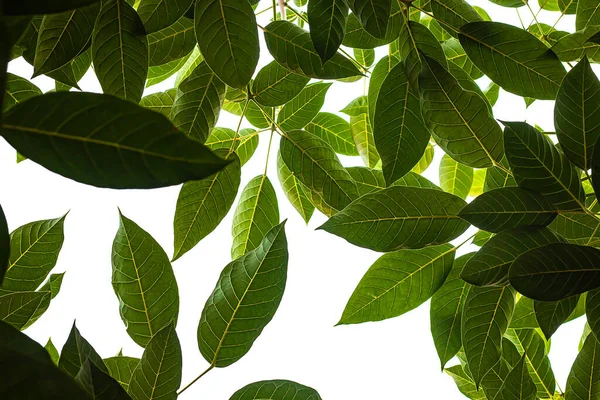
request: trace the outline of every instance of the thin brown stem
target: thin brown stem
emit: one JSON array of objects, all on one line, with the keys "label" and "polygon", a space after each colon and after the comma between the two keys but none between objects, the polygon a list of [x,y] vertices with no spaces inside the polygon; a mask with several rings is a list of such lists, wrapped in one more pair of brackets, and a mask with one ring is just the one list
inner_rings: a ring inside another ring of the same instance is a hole
[{"label": "thin brown stem", "polygon": [[235,148],[236,141],[238,140],[239,134],[239,133],[243,119],[247,110],[248,105],[251,99],[247,99],[244,106],[242,113],[240,117],[236,131],[226,158],[227,158],[234,152]]}]

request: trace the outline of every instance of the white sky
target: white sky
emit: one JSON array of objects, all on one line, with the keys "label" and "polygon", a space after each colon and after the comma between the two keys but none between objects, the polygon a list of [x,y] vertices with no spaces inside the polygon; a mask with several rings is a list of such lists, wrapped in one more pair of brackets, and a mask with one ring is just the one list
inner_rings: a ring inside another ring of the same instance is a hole
[{"label": "white sky", "polygon": [[[275,161],[278,138],[274,140],[267,173],[277,192],[281,218],[290,218],[286,226],[290,255],[287,288],[277,313],[247,355],[230,367],[212,371],[183,394],[182,399],[226,399],[242,386],[255,381],[269,379],[289,379],[314,387],[324,399],[464,399],[449,376],[440,372],[439,362],[429,330],[429,302],[408,314],[386,321],[334,328],[350,295],[363,275],[380,254],[351,245],[323,231],[313,231],[327,219],[317,211],[307,227],[288,202],[278,182]],[[143,350],[129,338],[119,315],[117,299],[111,286],[111,246],[118,227],[117,207],[155,237],[170,257],[173,251],[173,217],[179,187],[140,191],[120,191],[96,188],[76,183],[56,175],[29,161],[16,165],[14,151],[4,140],[0,140],[0,200],[11,230],[32,221],[59,217],[71,209],[65,224],[65,242],[54,272],[67,271],[60,294],[53,300],[50,308],[26,333],[44,345],[50,336],[58,348],[63,346],[74,318],[80,331],[104,358],[116,355],[122,347],[124,355],[140,357]],[[232,215],[238,200],[215,231],[173,265],[180,292],[180,311],[177,331],[182,344],[184,368],[182,385],[186,384],[207,367],[197,348],[196,333],[200,313],[222,269],[230,260]],[[552,102],[536,101],[527,111],[522,99],[502,91],[494,110],[497,119],[526,121],[553,131]],[[581,318],[560,328],[552,339],[551,361],[559,384],[563,390],[585,321]],[[364,94],[364,81],[349,84],[337,83],[329,90],[323,111],[338,112],[352,99]],[[250,179],[263,172],[269,132],[261,133],[259,149],[243,169],[241,190]],[[470,0],[470,4],[483,6],[495,20],[518,24],[515,10],[500,7],[483,0]],[[9,72],[29,78],[33,69],[20,58],[9,65]],[[96,79],[90,71],[79,85],[86,91],[101,91]],[[235,129],[239,118],[223,112],[217,125]],[[437,167],[441,154],[437,153],[434,163],[424,174],[437,184]],[[50,78],[38,77],[32,81],[45,92],[54,86]],[[564,16],[557,29],[574,30],[574,17]],[[559,13],[541,12],[538,19],[552,25]],[[174,79],[147,89],[146,94],[171,88]],[[359,158],[341,157],[345,165],[362,165]],[[263,44],[261,66],[272,60]],[[532,18],[524,6],[520,12],[526,25]],[[257,10],[270,6],[270,0],[262,0]],[[484,89],[489,81],[481,79],[481,85]],[[260,16],[271,18],[270,11]],[[387,50],[377,52],[379,59]],[[458,255],[470,250],[464,247]]]}]

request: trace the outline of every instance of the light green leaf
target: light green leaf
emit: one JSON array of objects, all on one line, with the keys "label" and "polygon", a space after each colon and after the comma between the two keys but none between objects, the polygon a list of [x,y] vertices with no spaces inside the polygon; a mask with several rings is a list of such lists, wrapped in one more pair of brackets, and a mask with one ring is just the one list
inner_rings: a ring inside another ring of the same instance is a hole
[{"label": "light green leaf", "polygon": [[52,341],[50,337],[44,347],[55,365],[58,365],[60,355],[59,355],[58,351]]},{"label": "light green leaf", "polygon": [[367,96],[359,96],[351,101],[347,106],[343,108],[340,112],[344,113],[349,116],[359,116],[368,112],[368,100]]},{"label": "light green leaf", "polygon": [[469,368],[476,386],[480,384],[483,378],[501,359],[501,339],[509,324],[514,308],[514,294],[509,287],[482,287],[472,286],[469,291],[464,305],[462,319],[462,338],[463,348],[468,362]]},{"label": "light green leaf", "polygon": [[500,86],[493,82],[491,82],[488,86],[484,93],[490,105],[493,107],[497,101],[499,97]]},{"label": "light green leaf", "polygon": [[484,392],[482,388],[477,389],[472,379],[464,370],[460,365],[456,365],[449,368],[443,369],[455,382],[459,391],[467,397],[472,400],[485,400],[487,399]]},{"label": "light green leaf", "polygon": [[[228,163],[216,156],[200,143],[187,137],[176,130],[168,119],[161,115],[132,103],[112,96],[92,93],[60,92],[34,97],[12,108],[6,117],[0,134],[20,153],[54,172],[80,182],[100,187],[123,188],[151,188],[174,185],[190,180],[204,178],[222,169]],[[100,130],[89,124],[89,120],[104,121]],[[63,158],[64,152],[78,157]]]},{"label": "light green leaf", "polygon": [[461,274],[461,278],[472,284],[480,286],[489,286],[506,285],[508,277],[509,270],[514,261],[521,255],[530,250],[535,249],[548,244],[560,243],[564,241],[547,228],[531,227],[525,227],[502,232],[494,236],[486,243],[482,247],[467,263]]},{"label": "light green leaf", "polygon": [[136,10],[123,0],[110,0],[103,3],[101,11],[96,20],[92,40],[92,57],[95,71],[104,93],[118,96],[136,103],[141,99],[148,71],[148,40],[144,33],[144,28]]},{"label": "light green leaf", "polygon": [[363,160],[366,166],[373,168],[379,163],[380,157],[375,146],[372,127],[367,114],[365,113],[356,116],[350,116],[350,130],[357,149]]},{"label": "light green leaf", "polygon": [[182,373],[182,355],[180,343],[175,330],[175,323],[171,322],[160,330],[153,334],[141,358],[139,363],[133,373],[129,385],[128,392],[133,400],[173,399],[177,398],[176,392],[181,383]]},{"label": "light green leaf", "polygon": [[359,155],[351,133],[350,124],[342,118],[332,113],[319,112],[315,117],[305,128],[306,131],[318,137],[329,144],[336,153],[346,155]]},{"label": "light green leaf", "polygon": [[295,97],[283,106],[278,115],[277,121],[280,128],[285,132],[296,129],[301,129],[309,123],[318,113],[324,104],[326,95],[328,90],[332,84],[328,83],[319,82],[308,85]]},{"label": "light green leaf", "polygon": [[173,24],[183,16],[193,3],[193,0],[140,0],[136,10],[139,14],[147,33],[153,33],[161,30]]},{"label": "light green leaf", "polygon": [[543,133],[524,122],[502,122],[505,126],[504,134],[506,154],[512,171],[516,180],[520,187],[532,190],[544,195],[559,210],[567,211],[581,209],[584,204],[585,195],[576,170],[569,162],[563,154],[559,152]]},{"label": "light green leaf", "polygon": [[42,91],[36,86],[28,80],[19,76],[7,72],[6,87],[6,91],[1,111],[6,112],[15,105],[20,103],[32,97],[37,96],[42,94]]},{"label": "light green leaf", "polygon": [[247,353],[264,328],[274,316],[284,292],[287,275],[288,253],[284,227],[285,221],[268,231],[262,241],[255,249],[228,264],[223,270],[215,288],[205,304],[198,328],[198,345],[203,356],[208,362],[217,367],[225,367],[234,363]]},{"label": "light green leaf", "polygon": [[463,70],[471,79],[475,80],[481,78],[483,74],[473,63],[468,57],[465,52],[460,43],[457,39],[451,38],[453,39],[448,40],[441,45],[449,61]]},{"label": "light green leaf", "polygon": [[[465,0],[431,0],[431,7],[433,15],[453,28],[458,29],[470,22],[482,21],[483,19],[475,9]],[[446,27],[443,23],[442,26],[450,35],[457,36],[456,32],[453,29]]]},{"label": "light green leaf", "polygon": [[398,64],[399,60],[396,56],[385,56],[377,62],[371,72],[371,76],[369,80],[368,94],[367,98],[368,112],[370,121],[374,121],[375,110],[381,88],[389,72]]},{"label": "light green leaf", "polygon": [[81,367],[85,361],[89,359],[91,361],[100,369],[107,373],[107,369],[102,359],[95,350],[83,336],[82,336],[74,323],[67,339],[63,347],[59,361],[58,367],[73,377],[76,377]]},{"label": "light green leaf", "polygon": [[148,36],[149,66],[156,66],[177,60],[189,55],[196,45],[196,40],[194,30],[194,25],[193,21],[185,17],[181,17],[178,21],[167,27]]},{"label": "light green leaf", "polygon": [[[401,315],[419,306],[431,297],[442,285],[452,267],[456,249],[450,244],[443,245],[415,250],[401,250],[385,254],[375,261],[363,277],[351,296],[345,308],[339,324],[353,324],[371,321],[380,321]],[[419,290],[410,290],[417,286]]]},{"label": "light green leaf", "polygon": [[[532,34],[514,26],[497,22],[480,21],[467,24],[460,28],[459,39],[465,51],[474,64],[492,80],[507,91],[518,95],[540,99],[554,100],[566,72],[557,56]],[[522,5],[521,0],[516,0]]]},{"label": "light green leaf", "polygon": [[157,92],[144,97],[140,100],[140,105],[146,108],[160,113],[167,117],[170,116],[175,97],[176,95],[177,89],[173,88],[163,92]]},{"label": "light green leaf", "polygon": [[588,335],[584,342],[583,346],[577,356],[568,377],[565,392],[565,400],[580,400],[597,398],[600,394],[600,344],[594,335]]},{"label": "light green leaf", "polygon": [[271,380],[255,382],[245,386],[234,393],[229,400],[252,400],[256,399],[273,400],[322,400],[315,389],[294,382],[285,380]]},{"label": "light green leaf", "polygon": [[51,295],[51,291],[42,291],[38,292],[30,291],[20,291],[18,292],[10,292],[0,296],[0,320],[1,320],[19,330],[23,330],[35,322],[47,309],[50,303]]},{"label": "light green leaf", "polygon": [[[310,26],[310,36],[315,49],[321,58],[324,63],[332,58],[337,52],[343,40],[349,9],[346,0],[311,0],[308,4],[308,22]],[[385,19],[387,23],[388,16],[386,14]]]},{"label": "light green leaf", "polygon": [[121,356],[115,356],[103,360],[107,368],[110,375],[119,382],[123,388],[127,391],[129,387],[129,384],[133,375],[133,372],[139,363],[140,359],[131,357]]},{"label": "light green leaf", "polygon": [[534,300],[528,298],[524,296],[520,296],[520,298],[516,305],[512,318],[510,322],[509,329],[535,329],[540,328],[536,318],[534,307]]},{"label": "light green leaf", "polygon": [[353,53],[355,58],[358,62],[360,64],[366,67],[371,67],[375,61],[375,51],[372,49],[354,49]]},{"label": "light green leaf", "polygon": [[221,80],[229,86],[240,89],[248,85],[258,63],[260,49],[255,15],[253,9],[247,1],[229,0],[205,0],[196,3],[194,14],[197,40],[199,44],[199,48],[207,64]]},{"label": "light green leaf", "polygon": [[192,72],[204,59],[202,55],[199,50],[197,45],[193,50],[189,57],[181,67],[178,71],[176,76],[175,83],[175,87],[178,87],[182,81],[186,79]]},{"label": "light green leaf", "polygon": [[434,147],[429,143],[426,148],[424,153],[418,163],[413,167],[411,171],[417,174],[422,174],[432,163],[435,152]]},{"label": "light green leaf", "polygon": [[474,173],[473,168],[457,162],[445,153],[440,161],[439,171],[440,187],[445,191],[455,195],[464,199],[469,195],[469,192],[473,183],[473,177]]},{"label": "light green leaf", "polygon": [[[358,246],[385,252],[409,248],[416,248],[445,243],[458,237],[470,226],[456,215],[465,204],[464,200],[456,196],[433,189],[428,189],[398,186],[393,186],[383,190],[363,196],[353,202],[318,228],[341,237]],[[394,232],[393,236],[388,232]]]},{"label": "light green leaf", "polygon": [[189,59],[188,57],[183,57],[183,58],[169,62],[165,64],[154,66],[149,67],[148,72],[148,78],[146,82],[146,88],[150,87],[156,84],[163,82],[172,76],[183,68],[186,64]]},{"label": "light green leaf", "polygon": [[597,1],[593,0],[577,0],[576,16],[575,21],[576,30],[580,30],[584,29],[589,26],[595,26],[600,25],[600,5]]},{"label": "light green leaf", "polygon": [[176,323],[179,309],[179,293],[172,267],[165,252],[151,235],[132,221],[120,214],[120,225],[113,243],[112,252],[112,285],[120,303],[120,314],[131,338],[140,346],[145,347],[154,335],[172,322]]},{"label": "light green leaf", "polygon": [[465,264],[475,253],[468,253],[456,259],[453,264],[452,269],[441,287],[435,293],[431,299],[430,312],[430,329],[439,359],[443,368],[448,361],[455,356],[462,346],[461,337],[461,322],[463,307],[470,285],[458,277]]},{"label": "light green leaf", "polygon": [[178,87],[171,114],[171,119],[176,127],[190,136],[203,142],[207,139],[211,131],[216,124],[224,98],[225,92],[225,85],[213,72],[205,62],[201,62],[191,73]]},{"label": "light green leaf", "polygon": [[495,234],[488,232],[480,230],[474,235],[472,243],[473,244],[480,247],[486,244]]},{"label": "light green leaf", "polygon": [[476,197],[482,194],[487,170],[485,169],[476,169],[474,171],[473,182],[469,191],[468,196]]},{"label": "light green leaf", "polygon": [[537,321],[546,339],[550,339],[552,335],[569,317],[576,309],[580,296],[576,295],[556,302],[550,302],[534,301],[534,308]]},{"label": "light green leaf", "polygon": [[278,151],[277,160],[277,169],[279,181],[286,196],[292,205],[298,212],[305,222],[308,223],[315,209],[314,205],[310,201],[307,197],[304,190],[296,177],[288,168],[285,164],[279,152]]},{"label": "light green leaf", "polygon": [[503,384],[498,393],[499,398],[506,400],[536,400],[536,387],[525,365],[525,356],[523,356],[517,364],[513,368],[507,376]]},{"label": "light green leaf", "polygon": [[423,188],[428,188],[437,190],[441,191],[441,188],[436,185],[430,181],[426,178],[414,172],[409,172],[398,180],[393,183],[392,186],[403,186]]},{"label": "light green leaf", "polygon": [[231,253],[232,259],[237,259],[260,245],[266,233],[279,223],[280,219],[277,199],[275,191],[269,179],[266,175],[259,175],[250,180],[242,192],[240,198],[238,205],[234,213],[232,229],[233,241]]},{"label": "light green leaf", "polygon": [[229,150],[233,142],[235,141],[233,148],[235,152],[240,160],[242,167],[251,158],[259,144],[258,132],[251,128],[245,128],[240,130],[238,136],[232,129],[215,127],[212,131],[205,144],[212,150],[224,149]]},{"label": "light green leaf", "polygon": [[309,81],[311,79],[291,72],[282,67],[277,61],[273,61],[261,69],[256,76],[252,84],[252,89],[253,99],[258,103],[264,106],[272,107],[282,105],[287,103],[299,94]]}]

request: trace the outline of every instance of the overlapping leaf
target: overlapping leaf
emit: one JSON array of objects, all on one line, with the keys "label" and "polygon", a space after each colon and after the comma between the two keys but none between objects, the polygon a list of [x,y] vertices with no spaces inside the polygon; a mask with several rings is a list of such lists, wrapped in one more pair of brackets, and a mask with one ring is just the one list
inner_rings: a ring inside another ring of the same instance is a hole
[{"label": "overlapping leaf", "polygon": [[319,112],[309,124],[305,128],[306,131],[318,137],[329,144],[336,153],[346,155],[359,155],[351,133],[350,125],[347,121],[335,114],[323,112]]},{"label": "overlapping leaf", "polygon": [[252,84],[253,99],[258,103],[264,106],[272,107],[285,104],[298,95],[310,80],[309,78],[296,74],[285,69],[276,61],[272,61],[258,72]]},{"label": "overlapping leaf", "polygon": [[390,0],[349,0],[348,4],[366,31],[373,36],[377,38],[385,38],[387,32],[388,24],[392,1]]},{"label": "overlapping leaf", "polygon": [[168,117],[170,116],[172,108],[177,91],[174,87],[164,92],[157,92],[144,97],[140,100],[140,105],[144,107],[160,113]]},{"label": "overlapping leaf", "polygon": [[[458,29],[470,22],[482,21],[483,19],[475,9],[465,0],[431,0],[431,8],[434,15],[454,29]],[[442,26],[450,35],[457,36],[456,32],[442,24]]]},{"label": "overlapping leaf", "polygon": [[552,335],[569,317],[576,309],[580,296],[576,295],[559,301],[552,302],[534,301],[534,308],[537,321],[546,339],[549,339]]},{"label": "overlapping leaf", "polygon": [[311,122],[315,117],[322,107],[325,101],[325,97],[332,83],[325,83],[321,82],[308,85],[295,97],[283,106],[278,115],[277,122],[280,128],[285,132],[296,129],[301,129]]},{"label": "overlapping leaf", "polygon": [[459,163],[446,154],[445,153],[440,162],[439,170],[440,186],[444,191],[451,193],[465,199],[469,194],[473,181],[474,169],[463,164]]},{"label": "overlapping leaf", "polygon": [[194,2],[193,0],[140,0],[137,10],[144,25],[145,29],[148,33],[153,33],[161,30],[175,23],[187,11]]},{"label": "overlapping leaf", "polygon": [[26,79],[10,73],[8,73],[6,83],[6,92],[4,97],[4,101],[2,105],[2,111],[6,112],[15,105],[20,103],[32,97],[37,96],[42,94],[42,91],[35,85]]},{"label": "overlapping leaf", "polygon": [[303,188],[296,177],[285,164],[279,152],[278,151],[277,162],[277,172],[279,181],[286,196],[292,205],[298,212],[305,222],[308,223],[315,209],[315,207],[308,198]]},{"label": "overlapping leaf", "polygon": [[403,22],[401,14],[401,9],[397,1],[392,1],[391,11],[389,14],[386,33],[384,38],[377,38],[366,31],[357,17],[354,13],[350,14],[347,21],[345,32],[342,44],[349,47],[364,49],[370,49],[391,43],[398,38],[398,35]]},{"label": "overlapping leaf", "polygon": [[127,391],[134,371],[139,363],[140,359],[131,357],[123,356],[115,356],[103,360],[107,368],[110,375]]},{"label": "overlapping leaf", "polygon": [[121,385],[106,372],[97,367],[94,363],[87,359],[82,365],[75,379],[96,399],[129,400],[131,399]]},{"label": "overlapping leaf", "polygon": [[594,399],[600,395],[600,344],[594,335],[588,335],[584,342],[583,346],[579,352],[568,376],[565,391],[565,400],[588,399]]},{"label": "overlapping leaf", "polygon": [[[336,54],[343,40],[349,8],[346,0],[311,0],[308,4],[308,22],[311,28],[310,33],[313,45],[323,62],[327,61]],[[386,14],[385,18],[387,23],[388,18]]]},{"label": "overlapping leaf", "polygon": [[154,66],[160,65],[180,59],[190,54],[193,50],[196,44],[193,21],[187,18],[183,17],[171,25],[157,32],[148,35],[149,65]]},{"label": "overlapping leaf", "polygon": [[358,115],[350,117],[350,130],[357,149],[366,166],[373,168],[379,164],[380,158],[375,145],[372,126],[367,113],[362,113]]},{"label": "overlapping leaf", "polygon": [[100,369],[105,372],[108,372],[106,367],[102,359],[95,350],[89,343],[80,333],[74,322],[69,335],[63,347],[58,367],[73,377],[77,376],[78,372],[85,361],[89,359],[92,362]]}]

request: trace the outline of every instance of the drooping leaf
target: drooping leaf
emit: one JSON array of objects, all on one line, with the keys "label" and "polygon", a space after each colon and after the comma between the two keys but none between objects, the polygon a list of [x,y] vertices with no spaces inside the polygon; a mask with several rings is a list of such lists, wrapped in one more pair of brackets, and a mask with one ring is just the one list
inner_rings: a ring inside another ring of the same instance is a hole
[{"label": "drooping leaf", "polygon": [[[347,21],[349,8],[346,0],[312,0],[308,2],[308,22],[311,28],[310,33],[311,39],[315,49],[323,62],[327,61],[337,53],[338,49],[342,42]],[[387,23],[387,15],[385,18]]]},{"label": "drooping leaf", "polygon": [[129,400],[131,399],[121,385],[106,372],[97,367],[94,363],[87,359],[82,365],[80,370],[75,379],[97,400]]},{"label": "drooping leaf", "polygon": [[476,385],[480,384],[484,376],[500,361],[502,337],[507,328],[514,309],[514,292],[508,287],[482,287],[472,286],[469,291],[464,305],[462,319],[462,342],[471,374]]},{"label": "drooping leaf", "polygon": [[600,136],[600,110],[597,106],[600,102],[600,82],[591,67],[587,58],[583,58],[566,76],[562,83],[558,93],[554,113],[554,117],[556,132],[562,150],[570,161],[585,171],[590,170],[594,145]]},{"label": "drooping leaf", "polygon": [[543,134],[533,127],[523,122],[502,122],[506,127],[504,131],[505,147],[508,160],[516,181],[520,187],[532,190],[544,195],[559,210],[576,210],[581,209],[584,203],[585,195],[576,170],[569,162]]},{"label": "drooping leaf", "polygon": [[160,113],[167,117],[170,116],[173,104],[177,91],[174,87],[164,92],[157,92],[144,97],[141,99],[140,104],[142,106],[149,109]]},{"label": "drooping leaf", "polygon": [[213,72],[204,61],[198,65],[186,79],[178,86],[171,114],[171,119],[176,127],[195,139],[204,142],[216,124],[225,93],[225,85]]},{"label": "drooping leaf", "polygon": [[309,33],[288,21],[274,21],[267,26],[264,31],[266,43],[269,50],[275,60],[284,67],[290,71],[310,78],[327,79],[338,79],[361,75],[361,73],[353,63],[338,52],[326,62],[322,63],[321,59],[314,47]]},{"label": "drooping leaf", "polygon": [[310,201],[301,185],[296,177],[288,168],[285,164],[279,152],[278,151],[277,162],[277,169],[279,181],[286,196],[294,208],[295,208],[306,223],[310,220],[315,209],[314,205]]},{"label": "drooping leaf", "polygon": [[386,33],[384,38],[377,38],[372,35],[364,28],[356,15],[352,12],[348,17],[345,32],[342,44],[347,47],[365,49],[371,49],[388,44],[397,39],[403,20],[401,13],[401,9],[397,1],[392,1],[391,10],[389,14]]},{"label": "drooping leaf", "polygon": [[461,322],[463,307],[470,285],[460,278],[459,276],[465,264],[475,253],[469,253],[455,259],[453,264],[452,269],[441,287],[434,294],[431,299],[430,312],[430,327],[437,353],[443,369],[448,361],[455,356],[462,346],[461,337]]},{"label": "drooping leaf", "polygon": [[537,321],[546,339],[550,339],[553,333],[566,321],[576,308],[580,296],[576,295],[577,296],[572,296],[559,301],[552,302],[534,301],[534,308]]},{"label": "drooping leaf", "polygon": [[252,250],[260,246],[265,234],[278,224],[280,220],[278,205],[276,194],[271,182],[265,174],[254,177],[242,191],[238,205],[235,210],[233,219],[232,232],[233,240],[231,252],[232,259],[235,260]]},{"label": "drooping leaf", "polygon": [[149,33],[154,33],[170,26],[180,19],[193,3],[193,0],[140,0],[137,9],[146,31]]},{"label": "drooping leaf", "polygon": [[81,367],[85,361],[89,359],[92,362],[101,370],[105,372],[108,372],[106,367],[102,359],[90,344],[80,333],[74,323],[67,339],[63,347],[59,361],[58,367],[73,377],[76,377]]},{"label": "drooping leaf", "polygon": [[502,131],[492,115],[486,112],[487,106],[484,100],[476,93],[463,89],[456,79],[438,63],[432,59],[425,57],[419,80],[421,95],[423,117],[438,144],[442,147],[447,154],[460,163],[476,168],[486,168],[500,162],[504,153],[502,142]]},{"label": "drooping leaf", "polygon": [[505,90],[518,95],[541,99],[554,100],[566,72],[557,56],[532,34],[514,26],[498,22],[481,21],[468,23],[460,28],[459,39],[465,51],[474,64],[492,80]]},{"label": "drooping leaf", "polygon": [[6,112],[14,106],[32,97],[37,96],[42,94],[42,91],[32,83],[26,79],[8,72],[6,83],[6,93],[5,93],[2,111]]},{"label": "drooping leaf", "polygon": [[598,353],[600,352],[600,344],[594,335],[588,335],[574,362],[568,377],[565,392],[565,400],[594,399],[600,395],[600,357]]},{"label": "drooping leaf", "polygon": [[223,269],[216,287],[205,304],[198,328],[198,345],[203,356],[208,362],[217,367],[225,367],[234,363],[247,353],[264,328],[272,319],[278,307],[284,292],[287,274],[288,252],[284,227],[285,221],[267,232],[258,247],[230,263]]},{"label": "drooping leaf", "polygon": [[348,5],[361,24],[368,33],[377,38],[385,38],[387,32],[388,24],[392,1],[388,0],[349,0]]},{"label": "drooping leaf", "polygon": [[95,71],[104,93],[118,96],[136,103],[141,99],[148,71],[148,40],[138,13],[125,0],[111,0],[103,3],[102,8],[95,22],[94,31],[92,39],[92,57]]},{"label": "drooping leaf", "polygon": [[112,285],[120,304],[120,314],[130,336],[140,346],[145,347],[154,335],[172,322],[176,324],[179,308],[179,292],[171,264],[165,252],[151,235],[131,220],[120,214],[120,221],[119,228],[114,240],[112,250]]},{"label": "drooping leaf", "polygon": [[419,162],[429,142],[430,134],[425,125],[421,116],[419,98],[413,91],[406,78],[404,63],[398,63],[387,75],[377,96],[377,104],[375,108],[373,120],[373,134],[377,151],[381,157],[384,176],[388,185],[405,175]]},{"label": "drooping leaf", "polygon": [[309,81],[311,79],[297,74],[284,69],[277,61],[273,61],[261,69],[256,76],[252,84],[252,89],[253,99],[258,103],[264,106],[273,107],[282,105],[287,103],[299,94]]},{"label": "drooping leaf", "polygon": [[357,149],[366,166],[373,168],[379,163],[380,158],[375,145],[372,126],[368,118],[368,114],[364,113],[357,116],[350,116],[350,130]]},{"label": "drooping leaf", "polygon": [[[232,155],[233,162],[217,173],[202,180],[188,182],[183,185],[180,191],[175,211],[174,224],[174,251],[173,260],[177,259],[190,250],[217,227],[229,211],[236,197],[240,183],[241,175],[241,166],[238,156]],[[221,155],[226,156],[228,152],[222,151]]]},{"label": "drooping leaf", "polygon": [[535,400],[537,392],[536,387],[525,365],[525,356],[522,356],[520,360],[513,368],[507,376],[497,396],[502,399],[511,400]]},{"label": "drooping leaf", "polygon": [[546,301],[556,301],[600,287],[600,250],[592,247],[560,243],[554,243],[533,249],[519,256],[513,263],[509,272],[509,279],[512,286],[521,293],[535,300]]},{"label": "drooping leaf", "polygon": [[285,133],[292,130],[303,128],[313,120],[323,106],[327,92],[332,84],[330,83],[319,82],[308,85],[295,97],[283,106],[278,115],[277,121],[279,126]]},{"label": "drooping leaf", "polygon": [[194,23],[190,19],[182,17],[178,21],[167,27],[148,36],[149,66],[155,66],[162,65],[182,58],[189,55],[193,50],[196,44],[196,40],[194,30]]},{"label": "drooping leaf", "polygon": [[261,381],[252,383],[245,386],[234,393],[229,400],[251,400],[255,399],[276,400],[321,400],[320,396],[315,389],[292,381],[284,380],[272,380],[268,381]]},{"label": "drooping leaf", "polygon": [[353,202],[318,228],[341,237],[358,246],[385,252],[411,248],[416,248],[445,243],[458,237],[468,228],[468,224],[457,216],[458,211],[465,205],[465,201],[456,196],[433,189],[397,186],[393,186],[383,190],[363,196]]},{"label": "drooping leaf", "polygon": [[306,131],[318,137],[329,144],[336,153],[346,155],[359,155],[351,133],[350,124],[345,120],[337,115],[331,113],[319,112],[309,124],[305,128]]},{"label": "drooping leaf", "polygon": [[110,375],[127,391],[134,371],[139,363],[141,359],[136,358],[119,355],[120,356],[111,357],[103,360],[107,368]]},{"label": "drooping leaf", "polygon": [[128,391],[129,395],[135,400],[160,399],[162,398],[171,399],[177,398],[176,392],[181,383],[182,373],[182,355],[180,343],[175,330],[175,323],[171,322],[163,328],[155,333],[149,341],[139,363],[133,373],[129,384]]},{"label": "drooping leaf", "polygon": [[195,21],[196,35],[200,51],[208,65],[220,79],[229,86],[240,89],[248,85],[258,63],[260,49],[255,15],[253,9],[247,1],[228,0],[207,0],[196,2],[194,14]]},{"label": "drooping leaf", "polygon": [[[174,185],[190,180],[204,178],[223,168],[228,163],[217,157],[199,142],[188,138],[176,130],[168,119],[159,114],[113,96],[90,93],[60,92],[34,97],[16,106],[6,115],[1,135],[20,153],[52,171],[80,182],[100,187],[123,188],[150,188]],[[89,120],[102,122],[102,130],[89,124]],[[64,153],[70,154],[69,158],[65,158]]]},{"label": "drooping leaf", "polygon": [[[401,315],[419,306],[431,297],[440,287],[450,272],[456,249],[450,244],[443,245],[415,250],[401,250],[383,255],[371,266],[361,280],[348,301],[341,318],[339,324],[353,324],[371,321],[380,321]],[[419,286],[419,290],[411,290],[414,286]]]},{"label": "drooping leaf", "polygon": [[473,168],[457,162],[445,153],[440,162],[439,171],[440,187],[445,191],[455,195],[464,199],[469,195],[469,192],[473,183],[473,177],[474,173]]},{"label": "drooping leaf", "polygon": [[370,121],[374,121],[375,110],[381,88],[388,74],[397,64],[400,60],[395,56],[385,56],[378,61],[373,69],[372,69],[369,81],[367,100],[368,112]]},{"label": "drooping leaf", "polygon": [[455,382],[459,391],[467,397],[472,400],[486,400],[485,394],[482,388],[477,389],[472,379],[469,374],[465,372],[464,368],[460,365],[456,365],[443,370],[455,381]]}]

